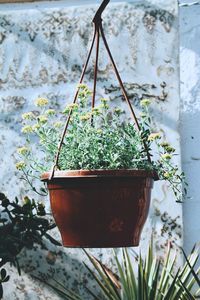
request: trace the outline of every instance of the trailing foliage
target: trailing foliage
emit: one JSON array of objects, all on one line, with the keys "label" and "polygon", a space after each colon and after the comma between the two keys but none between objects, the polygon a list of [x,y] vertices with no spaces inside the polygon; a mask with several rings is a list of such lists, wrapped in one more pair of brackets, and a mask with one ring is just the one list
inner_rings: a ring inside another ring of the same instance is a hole
[{"label": "trailing foliage", "polygon": [[20,268],[17,256],[24,248],[32,249],[35,243],[45,249],[46,247],[44,242],[44,238],[48,239],[51,242],[56,245],[61,245],[50,236],[48,232],[56,226],[53,222],[48,220],[45,216],[46,214],[44,205],[41,203],[37,203],[33,200],[31,200],[27,197],[25,197],[21,205],[16,197],[15,202],[11,202],[4,194],[0,193],[0,270],[0,300],[3,295],[3,289],[2,284],[8,281],[10,277],[6,274],[6,270],[2,268],[5,264],[9,262],[13,264],[18,270],[20,275]]},{"label": "trailing foliage", "polygon": [[[162,139],[162,135],[158,132],[154,132],[152,122],[148,110],[148,106],[152,103],[147,99],[142,99],[141,104],[142,112],[140,118],[140,131],[136,129],[134,124],[127,121],[122,110],[116,107],[111,109],[108,99],[100,99],[100,105],[90,110],[88,101],[91,95],[90,90],[84,85],[80,85],[79,90],[78,103],[69,105],[60,113],[48,108],[48,100],[43,98],[37,99],[36,104],[38,112],[29,112],[22,115],[24,126],[21,131],[26,135],[26,144],[17,150],[21,160],[17,163],[16,167],[23,172],[23,177],[31,186],[35,190],[33,179],[40,176],[42,172],[50,170],[52,166],[57,150],[66,117],[70,115],[71,117],[68,130],[60,153],[59,164],[59,170],[96,169],[143,169],[151,171],[156,171],[160,178],[169,182],[178,201],[181,201],[182,189],[182,183],[186,183],[184,173],[179,173],[178,167],[173,162],[173,156],[176,155],[175,150],[171,145]],[[156,154],[157,158],[152,158],[152,165],[147,158],[147,150],[151,153],[152,145],[157,146]],[[39,154],[32,151],[32,142],[38,141]],[[145,150],[144,142],[146,146]]]}]

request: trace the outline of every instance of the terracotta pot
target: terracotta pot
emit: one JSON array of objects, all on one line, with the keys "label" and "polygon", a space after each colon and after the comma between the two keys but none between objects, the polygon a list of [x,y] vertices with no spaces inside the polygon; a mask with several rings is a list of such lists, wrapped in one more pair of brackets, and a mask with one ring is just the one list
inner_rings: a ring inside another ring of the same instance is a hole
[{"label": "terracotta pot", "polygon": [[148,214],[152,189],[154,180],[154,174],[141,170],[81,170],[79,171],[56,171],[52,180],[49,180],[50,173],[44,173],[41,179],[47,183],[50,194],[51,207],[55,221],[61,233],[64,247],[89,247],[94,248],[121,247],[138,246],[141,232]]}]

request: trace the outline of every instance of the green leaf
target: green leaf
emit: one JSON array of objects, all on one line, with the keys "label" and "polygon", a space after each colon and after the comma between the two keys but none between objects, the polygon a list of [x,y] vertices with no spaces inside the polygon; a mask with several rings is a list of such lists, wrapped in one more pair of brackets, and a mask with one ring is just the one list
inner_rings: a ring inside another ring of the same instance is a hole
[{"label": "green leaf", "polygon": [[6,271],[3,267],[3,270],[2,268],[0,272],[1,276],[1,279],[3,282],[6,276]]},{"label": "green leaf", "polygon": [[[44,236],[53,244],[57,246],[62,246],[62,244],[56,240],[50,235],[49,235],[47,232]],[[53,227],[54,229],[54,226]]]},{"label": "green leaf", "polygon": [[193,266],[191,264],[188,258],[187,257],[187,256],[184,250],[181,248],[186,261],[188,265],[191,270],[192,274],[194,277],[196,281],[196,282],[200,288],[200,280],[197,275],[195,271]]},{"label": "green leaf", "polygon": [[4,298],[3,297],[3,288],[1,282],[0,283],[0,299]]}]

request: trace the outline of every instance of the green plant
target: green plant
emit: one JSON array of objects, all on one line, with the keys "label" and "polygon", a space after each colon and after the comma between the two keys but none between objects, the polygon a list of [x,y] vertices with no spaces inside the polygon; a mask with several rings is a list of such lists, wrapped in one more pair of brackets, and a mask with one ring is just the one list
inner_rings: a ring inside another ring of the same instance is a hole
[{"label": "green plant", "polygon": [[[87,254],[98,274],[97,276],[91,269],[87,267],[90,272],[99,285],[102,292],[102,299],[123,299],[130,300],[128,299],[139,300],[165,300],[169,299],[174,300],[185,299],[189,300],[199,298],[200,293],[199,289],[195,288],[195,278],[191,277],[192,273],[187,263],[180,269],[176,270],[175,264],[176,262],[177,256],[172,256],[170,246],[168,249],[163,263],[158,257],[156,257],[152,250],[152,246],[150,246],[148,254],[144,262],[141,256],[137,257],[137,272],[134,271],[134,262],[130,257],[126,249],[122,250],[123,260],[121,264],[116,254],[114,255],[118,270],[119,278],[115,275],[115,282],[106,270],[104,266],[91,256],[92,255]],[[199,257],[198,253],[194,250],[188,258],[189,263],[194,267]],[[200,274],[200,267],[196,272],[196,274]],[[94,292],[89,291],[94,298]]]},{"label": "green plant", "polygon": [[27,197],[24,198],[21,205],[16,197],[15,202],[11,202],[3,193],[0,193],[0,270],[1,268],[0,277],[0,300],[3,295],[3,291],[2,284],[8,281],[10,277],[6,274],[6,270],[2,268],[5,264],[9,262],[13,264],[18,270],[19,274],[21,274],[18,260],[17,256],[24,248],[31,249],[33,248],[34,244],[39,244],[42,248],[46,249],[44,238],[48,239],[52,243],[56,245],[61,245],[54,238],[50,236],[48,232],[56,226],[51,220],[49,221],[46,217],[45,206],[41,203],[37,203],[33,200],[31,200]]},{"label": "green plant", "polygon": [[[197,272],[194,267],[194,265],[192,265],[187,256],[184,250],[182,249],[183,254],[186,262],[191,271],[193,277],[196,283],[196,284],[199,288],[199,293],[200,291],[200,280],[199,271]],[[198,298],[200,298],[199,296]]]},{"label": "green plant", "polygon": [[[195,286],[196,281],[195,276],[198,277],[200,273],[200,267],[195,272],[194,269],[199,257],[197,249],[194,249],[188,257],[186,262],[182,268],[177,269],[176,264],[178,254],[173,254],[169,243],[164,259],[155,255],[152,244],[150,244],[147,256],[144,261],[141,255],[133,257],[131,258],[127,249],[122,249],[122,263],[114,250],[114,258],[117,268],[117,274],[113,272],[94,257],[85,251],[86,254],[93,267],[93,269],[84,263],[91,276],[96,282],[99,289],[91,290],[87,285],[86,288],[90,295],[90,299],[101,300],[192,300],[199,299],[200,295],[200,289]],[[80,295],[76,295],[68,290],[58,282],[50,285],[57,292],[65,298],[63,299],[84,300]],[[192,268],[195,275],[192,272]]]},{"label": "green plant", "polygon": [[0,271],[0,299],[2,299],[3,295],[3,283],[4,283],[8,282],[10,277],[8,276],[6,271],[3,267]]},{"label": "green plant", "polygon": [[[161,139],[161,133],[155,133],[152,129],[152,122],[148,110],[150,102],[147,98],[141,101],[142,112],[140,120],[140,131],[136,129],[134,124],[127,121],[123,116],[123,112],[117,107],[111,109],[107,99],[100,99],[100,105],[90,110],[88,103],[91,92],[85,85],[80,85],[79,88],[78,104],[72,104],[66,107],[63,112],[58,113],[53,109],[47,109],[48,104],[48,100],[43,98],[37,99],[35,103],[39,111],[38,113],[30,112],[23,114],[24,126],[21,131],[26,135],[26,144],[17,150],[21,160],[15,166],[23,172],[23,177],[31,186],[35,190],[33,179],[40,177],[41,173],[50,170],[54,161],[61,135],[61,131],[64,126],[66,116],[71,115],[69,127],[62,146],[58,163],[60,170],[95,169],[143,169],[157,172],[160,178],[169,182],[176,196],[178,202],[181,200],[182,190],[182,183],[186,183],[184,173],[179,173],[178,167],[172,163],[175,149]],[[157,145],[158,158],[153,160],[151,164],[148,160],[144,142],[150,154],[153,143]],[[38,145],[40,156],[32,151],[32,142],[35,138],[39,141]],[[45,194],[44,188],[39,194]]]}]

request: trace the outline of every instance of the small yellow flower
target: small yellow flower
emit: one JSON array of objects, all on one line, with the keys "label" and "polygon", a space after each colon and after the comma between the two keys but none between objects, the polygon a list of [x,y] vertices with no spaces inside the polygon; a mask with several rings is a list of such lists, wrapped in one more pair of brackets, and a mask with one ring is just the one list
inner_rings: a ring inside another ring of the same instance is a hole
[{"label": "small yellow flower", "polygon": [[165,172],[163,175],[165,179],[166,177],[166,179],[170,177],[170,173],[169,172]]},{"label": "small yellow flower", "polygon": [[140,105],[143,107],[148,107],[151,103],[152,102],[148,99],[143,99],[142,101],[141,99]]},{"label": "small yellow flower", "polygon": [[34,120],[35,118],[35,114],[34,116],[33,112],[28,112],[23,114],[22,115],[22,119],[25,120]]},{"label": "small yellow flower", "polygon": [[56,122],[53,124],[54,128],[58,129],[62,127],[63,126],[62,122]]},{"label": "small yellow flower", "polygon": [[104,103],[103,103],[99,106],[100,108],[109,109],[109,105],[108,104],[107,105],[105,101]]},{"label": "small yellow flower", "polygon": [[161,138],[161,134],[159,133],[153,133],[149,135],[148,140],[151,141],[157,140]]},{"label": "small yellow flower", "polygon": [[103,98],[100,99],[100,100],[102,104],[101,106],[100,104],[100,107],[108,109],[109,108],[108,101],[110,100]]},{"label": "small yellow flower", "polygon": [[81,98],[86,98],[86,97],[91,95],[92,93],[87,86],[88,85],[83,84],[79,84],[78,87],[79,90],[78,95],[79,99],[81,99],[82,105],[86,101],[86,99],[82,99]]},{"label": "small yellow flower", "polygon": [[100,101],[103,103],[107,103],[108,101],[109,100],[105,98],[101,98]]},{"label": "small yellow flower", "polygon": [[161,155],[161,159],[166,160],[170,160],[172,157],[172,155],[168,153],[163,154]]},{"label": "small yellow flower", "polygon": [[21,162],[16,163],[16,166],[17,170],[22,170],[26,167],[26,163],[23,161],[19,161]]},{"label": "small yellow flower", "polygon": [[97,134],[102,134],[103,133],[102,129],[98,129],[97,132]]},{"label": "small yellow flower", "polygon": [[99,107],[94,107],[93,109],[92,107],[92,112],[96,112],[97,111],[98,112],[99,111]]},{"label": "small yellow flower", "polygon": [[165,150],[165,151],[169,153],[173,153],[177,150],[171,146],[168,142],[164,142],[160,144]]},{"label": "small yellow flower", "polygon": [[87,89],[87,85],[83,83],[79,84],[78,84],[77,88],[82,89]]},{"label": "small yellow flower", "polygon": [[23,146],[25,147],[21,147],[17,149],[18,154],[22,155],[26,155],[29,151],[27,147]]},{"label": "small yellow flower", "polygon": [[70,111],[71,110],[75,111],[76,110],[77,110],[79,106],[78,105],[77,103],[71,103],[73,104],[69,104],[68,107],[67,105],[63,112],[64,114],[68,114]]},{"label": "small yellow flower", "polygon": [[91,94],[91,92],[86,84],[81,83],[81,85],[80,83],[77,87],[79,90],[79,95],[82,94],[83,95],[87,95]]},{"label": "small yellow flower", "polygon": [[70,109],[69,109],[68,105],[63,111],[62,113],[65,114],[69,114]]},{"label": "small yellow flower", "polygon": [[76,103],[71,103],[73,104],[69,104],[68,107],[71,109],[77,109],[78,108],[78,104]]},{"label": "small yellow flower", "polygon": [[171,145],[167,142],[163,142],[159,145],[162,146],[164,148],[169,146]]},{"label": "small yellow flower", "polygon": [[169,145],[165,147],[166,152],[170,153],[174,153],[176,151],[175,148],[174,148]]},{"label": "small yellow flower", "polygon": [[115,107],[114,112],[118,115],[122,114],[122,110],[120,108],[116,108]]},{"label": "small yellow flower", "polygon": [[176,149],[170,146],[166,148],[166,151],[169,153],[173,153],[177,150]]},{"label": "small yellow flower", "polygon": [[96,116],[100,115],[100,108],[96,107],[94,108],[92,108],[92,114],[94,115],[98,115]]},{"label": "small yellow flower", "polygon": [[39,142],[41,145],[45,145],[46,144],[46,140],[43,138],[41,138]]},{"label": "small yellow flower", "polygon": [[29,125],[25,126],[24,126],[21,131],[22,133],[27,134],[34,132],[33,131],[33,127]]},{"label": "small yellow flower", "polygon": [[45,115],[50,116],[56,115],[55,114],[55,110],[54,109],[50,109],[46,111],[45,114]]},{"label": "small yellow flower", "polygon": [[146,118],[147,116],[147,114],[143,112],[140,114],[141,118]]},{"label": "small yellow flower", "polygon": [[32,127],[34,132],[35,131],[36,131],[41,128],[41,125],[38,123],[34,124]]},{"label": "small yellow flower", "polygon": [[48,121],[48,119],[46,115],[41,115],[38,117],[39,123],[44,124],[46,124]]},{"label": "small yellow flower", "polygon": [[35,105],[39,107],[43,107],[47,105],[48,105],[49,101],[45,98],[39,98],[35,101]]},{"label": "small yellow flower", "polygon": [[87,113],[89,114],[87,114],[80,116],[80,120],[85,121],[89,120],[91,118],[91,114]]}]

